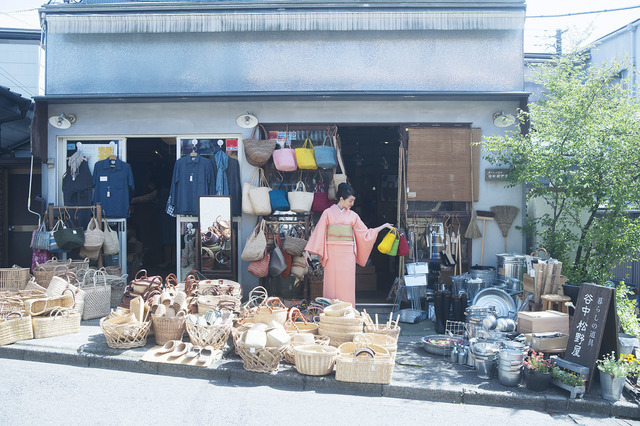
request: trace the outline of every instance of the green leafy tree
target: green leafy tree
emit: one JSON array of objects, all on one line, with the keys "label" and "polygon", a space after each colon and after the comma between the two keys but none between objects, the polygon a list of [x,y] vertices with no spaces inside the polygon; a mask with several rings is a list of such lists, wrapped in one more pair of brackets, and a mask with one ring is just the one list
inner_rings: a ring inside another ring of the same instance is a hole
[{"label": "green leafy tree", "polygon": [[640,248],[640,221],[629,215],[628,210],[639,205],[640,197],[640,102],[627,87],[629,81],[621,81],[619,77],[624,66],[620,64],[589,65],[584,55],[572,55],[557,58],[553,63],[542,65],[536,70],[536,81],[543,87],[542,100],[530,105],[528,112],[521,111],[518,116],[522,130],[529,127],[527,132],[511,132],[505,136],[489,137],[484,140],[485,157],[492,165],[505,166],[511,169],[508,186],[526,185],[528,201],[542,199],[547,207],[544,213],[529,219],[527,224],[551,255],[563,262],[563,271],[573,283],[590,282],[602,283],[610,279],[617,264],[634,256]]}]

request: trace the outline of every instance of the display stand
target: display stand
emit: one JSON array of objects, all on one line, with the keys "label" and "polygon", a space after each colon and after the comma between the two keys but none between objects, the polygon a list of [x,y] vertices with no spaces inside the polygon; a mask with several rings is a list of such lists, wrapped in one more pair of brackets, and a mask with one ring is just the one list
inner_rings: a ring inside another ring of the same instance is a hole
[{"label": "display stand", "polygon": [[[48,218],[49,224],[54,224],[56,220],[63,217],[68,214],[75,212],[88,210],[92,211],[98,222],[102,227],[102,208],[100,203],[94,206],[54,206],[51,202],[48,206]],[[103,266],[102,255],[102,247],[97,260],[97,265],[99,269]]]}]

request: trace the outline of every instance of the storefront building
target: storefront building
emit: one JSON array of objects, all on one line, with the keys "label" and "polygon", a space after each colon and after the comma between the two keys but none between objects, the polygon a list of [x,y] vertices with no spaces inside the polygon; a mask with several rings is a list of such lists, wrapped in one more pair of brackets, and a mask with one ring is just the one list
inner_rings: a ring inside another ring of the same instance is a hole
[{"label": "storefront building", "polygon": [[[176,262],[179,279],[191,266],[182,254],[188,222],[197,226],[197,215],[180,215],[173,220],[163,212],[175,161],[191,152],[191,140],[198,139],[199,147],[221,141],[227,153],[239,160],[241,183],[248,182],[256,169],[245,160],[242,140],[250,138],[253,130],[240,127],[235,120],[245,112],[254,115],[267,130],[296,132],[294,147],[303,144],[298,137],[310,136],[314,144],[322,143],[326,130],[335,126],[340,136],[347,174],[361,197],[355,207],[369,226],[396,221],[399,146],[407,151],[409,216],[435,210],[469,218],[472,204],[479,210],[506,204],[525,209],[522,188],[505,189],[501,181],[490,179],[489,166],[469,144],[486,136],[518,130],[516,126],[497,127],[495,117],[516,114],[517,108],[526,108],[527,95],[523,90],[523,32],[525,5],[523,0],[462,2],[334,2],[329,5],[311,2],[160,2],[150,3],[94,1],[83,3],[44,6],[41,11],[46,53],[46,94],[36,99],[32,152],[42,160],[43,193],[49,204],[63,205],[62,181],[68,157],[78,148],[78,142],[97,158],[116,145],[118,158],[132,166],[136,198],[156,191],[154,204],[133,203],[132,217],[110,220],[127,237],[141,240],[140,261],[133,268]],[[247,289],[258,284],[238,255],[256,223],[256,216],[244,214],[234,216],[237,227],[237,279]],[[495,254],[503,251],[504,242],[497,226],[486,228],[484,264],[495,265]],[[373,259],[378,273],[373,289],[384,293],[393,281],[394,267],[389,260]],[[466,266],[480,263],[480,240],[474,239],[468,248]],[[74,114],[76,120],[65,130],[50,125],[49,117]],[[508,237],[509,250],[521,252],[524,248],[523,236],[513,231]],[[295,183],[302,174],[294,172],[284,176],[285,183]],[[123,242],[122,263],[126,268],[126,246]]]}]

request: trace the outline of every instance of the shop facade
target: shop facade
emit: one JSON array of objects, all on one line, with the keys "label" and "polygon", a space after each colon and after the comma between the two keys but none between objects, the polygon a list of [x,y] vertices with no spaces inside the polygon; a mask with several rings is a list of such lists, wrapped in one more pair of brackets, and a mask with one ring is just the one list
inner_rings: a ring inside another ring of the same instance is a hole
[{"label": "shop facade", "polygon": [[[508,204],[524,209],[522,188],[506,189],[501,182],[485,179],[488,164],[479,157],[465,165],[453,162],[449,152],[472,141],[455,135],[457,129],[467,129],[478,137],[502,134],[506,130],[493,124],[496,113],[515,114],[518,108],[526,108],[527,96],[523,91],[522,34],[524,21],[524,1],[483,2],[432,4],[428,2],[400,7],[382,3],[371,9],[358,4],[342,3],[333,7],[311,4],[288,6],[249,2],[241,7],[224,3],[169,2],[152,5],[127,3],[47,6],[42,9],[46,40],[46,95],[37,99],[33,152],[43,160],[43,194],[50,204],[63,205],[62,177],[66,171],[66,159],[77,143],[116,147],[119,159],[131,164],[136,181],[135,196],[145,196],[145,174],[160,170],[164,180],[170,174],[175,160],[188,153],[181,148],[191,140],[223,142],[229,154],[237,155],[242,183],[250,181],[255,169],[245,159],[242,140],[251,137],[252,130],[238,127],[236,117],[249,112],[270,130],[301,130],[336,126],[341,135],[348,175],[353,182],[360,168],[369,170],[357,185],[379,192],[378,201],[390,201],[387,216],[392,216],[398,202],[382,192],[386,183],[393,187],[398,155],[372,159],[367,144],[384,144],[408,149],[421,131],[439,131],[439,163],[446,174],[444,182],[434,180],[433,170],[425,169],[424,188],[407,188],[418,196],[407,201],[457,203],[454,211],[488,210],[490,206]],[[258,284],[239,255],[258,218],[244,214],[233,217],[237,225],[237,279],[248,289]],[[175,221],[175,259],[179,279],[188,268],[180,254],[187,223],[197,224],[197,216],[179,214]],[[496,263],[491,254],[501,252],[502,240],[498,227],[485,231],[496,235],[485,242],[485,264]],[[47,125],[49,116],[74,114],[78,119],[66,130]],[[480,263],[480,240],[470,240],[468,265]],[[523,237],[514,231],[507,239],[510,250],[523,251]],[[133,225],[130,219],[116,219],[122,242]],[[164,253],[155,252],[155,262],[167,262]],[[463,195],[456,192],[460,185],[468,187]],[[123,243],[122,266],[128,256]],[[157,245],[157,240],[148,242],[150,249]],[[142,219],[136,226],[150,226]],[[449,187],[452,196],[441,195]]]}]

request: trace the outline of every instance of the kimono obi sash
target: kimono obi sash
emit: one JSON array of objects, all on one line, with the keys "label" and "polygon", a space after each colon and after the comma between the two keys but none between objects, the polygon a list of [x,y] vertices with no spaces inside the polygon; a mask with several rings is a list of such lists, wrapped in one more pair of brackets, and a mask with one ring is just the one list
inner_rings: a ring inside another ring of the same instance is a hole
[{"label": "kimono obi sash", "polygon": [[326,241],[339,241],[354,242],[353,229],[351,225],[337,224],[327,225]]}]

